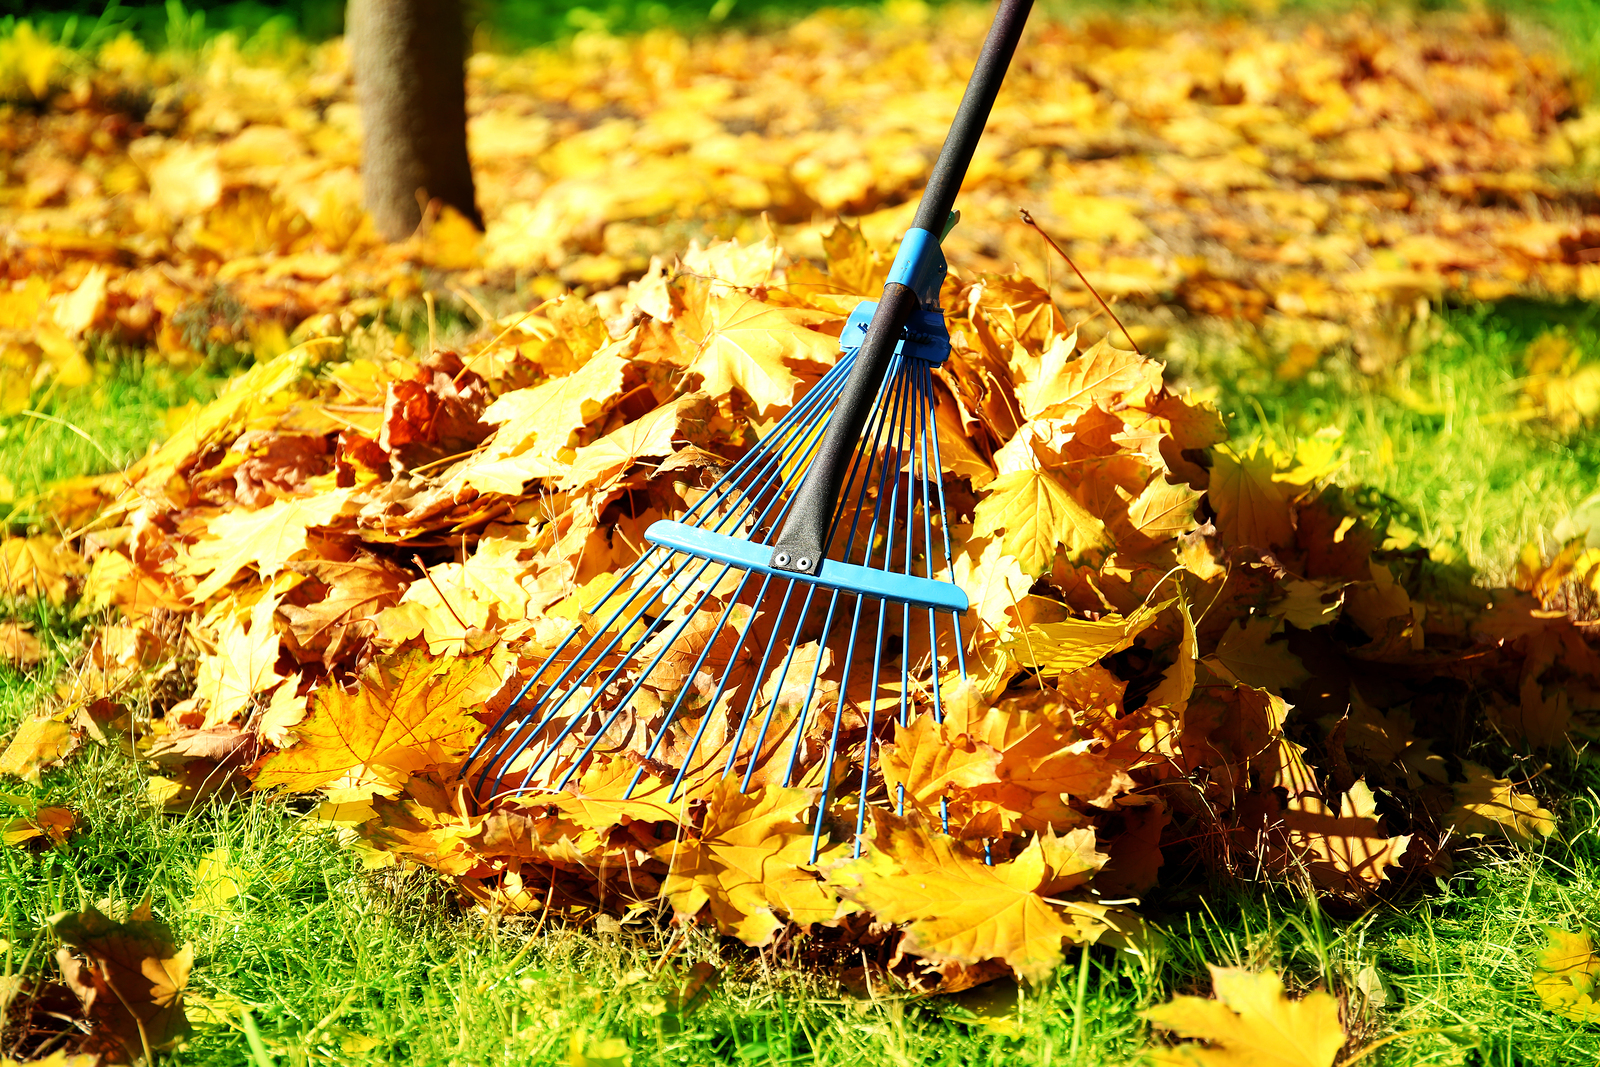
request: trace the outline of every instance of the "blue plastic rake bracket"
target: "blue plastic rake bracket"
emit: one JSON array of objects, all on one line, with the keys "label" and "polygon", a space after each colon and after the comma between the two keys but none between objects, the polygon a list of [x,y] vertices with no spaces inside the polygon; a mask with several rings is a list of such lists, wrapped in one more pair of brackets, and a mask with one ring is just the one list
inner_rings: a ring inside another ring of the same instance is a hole
[{"label": "blue plastic rake bracket", "polygon": [[833,560],[824,560],[816,576],[771,567],[771,546],[668,520],[661,520],[652,524],[645,533],[646,540],[656,545],[693,556],[730,564],[747,570],[809,583],[825,588],[874,597],[882,600],[955,613],[965,613],[970,605],[966,594],[955,584],[934,579],[905,575]]}]

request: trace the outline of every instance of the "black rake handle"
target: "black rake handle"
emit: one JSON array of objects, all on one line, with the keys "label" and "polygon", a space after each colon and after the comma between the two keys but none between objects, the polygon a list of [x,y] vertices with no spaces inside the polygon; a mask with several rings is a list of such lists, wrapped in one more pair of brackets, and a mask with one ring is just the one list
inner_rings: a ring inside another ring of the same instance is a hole
[{"label": "black rake handle", "polygon": [[[831,523],[849,463],[883,381],[901,332],[920,303],[914,289],[890,280],[883,293],[814,459],[797,491],[792,510],[775,543],[771,565],[779,570],[816,575],[825,555]],[[1034,0],[1002,0],[920,202],[912,226],[941,237],[1030,12]]]}]

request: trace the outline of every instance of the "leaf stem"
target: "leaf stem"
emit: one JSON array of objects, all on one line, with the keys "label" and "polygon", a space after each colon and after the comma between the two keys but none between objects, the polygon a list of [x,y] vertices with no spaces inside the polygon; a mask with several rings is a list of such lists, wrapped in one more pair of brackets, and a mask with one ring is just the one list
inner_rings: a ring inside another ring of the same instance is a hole
[{"label": "leaf stem", "polygon": [[1037,223],[1026,209],[1019,209],[1019,214],[1023,222],[1035,230],[1066,262],[1124,334],[1135,353],[1143,358],[1144,354],[1125,326],[1108,304],[1064,250]]}]

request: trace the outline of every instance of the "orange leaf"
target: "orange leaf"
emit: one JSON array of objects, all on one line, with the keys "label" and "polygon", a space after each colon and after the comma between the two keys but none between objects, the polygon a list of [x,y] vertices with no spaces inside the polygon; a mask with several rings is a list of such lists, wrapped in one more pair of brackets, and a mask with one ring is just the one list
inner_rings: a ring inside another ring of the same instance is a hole
[{"label": "orange leaf", "polygon": [[435,658],[424,649],[411,648],[373,662],[349,690],[332,685],[316,690],[308,716],[294,728],[299,743],[266,759],[254,780],[257,789],[279,786],[296,792],[319,788],[358,768],[376,766],[407,773],[449,762],[466,751],[484,728],[473,715],[501,683],[500,665],[488,653],[444,659]]}]

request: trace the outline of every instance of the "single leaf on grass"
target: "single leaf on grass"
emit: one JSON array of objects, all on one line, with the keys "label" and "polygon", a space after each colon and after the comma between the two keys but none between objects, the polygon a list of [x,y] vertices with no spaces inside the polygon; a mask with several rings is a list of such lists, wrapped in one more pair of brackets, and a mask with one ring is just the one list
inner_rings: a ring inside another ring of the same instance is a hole
[{"label": "single leaf on grass", "polygon": [[1596,997],[1596,988],[1600,981],[1600,956],[1596,955],[1590,935],[1586,932],[1573,933],[1554,927],[1547,927],[1548,944],[1538,954],[1532,985],[1544,1006],[1549,1010],[1567,1018],[1586,1023],[1600,1023],[1600,1001]]},{"label": "single leaf on grass", "polygon": [[41,661],[43,653],[39,639],[31,633],[27,623],[6,622],[0,624],[0,660],[21,668],[33,667]]},{"label": "single leaf on grass", "polygon": [[170,1047],[190,1031],[182,1003],[193,959],[191,947],[178,948],[168,925],[152,918],[147,904],[140,906],[126,922],[115,922],[91,906],[80,913],[63,913],[52,918],[51,926],[64,945],[56,955],[63,977],[80,1001],[93,1027],[87,1044],[118,1062],[149,1061],[152,1052]]},{"label": "single leaf on grass", "polygon": [[487,653],[444,659],[435,658],[424,649],[409,648],[374,661],[349,690],[330,684],[315,691],[308,716],[294,728],[298,743],[266,759],[254,780],[255,788],[282,787],[296,792],[316,789],[359,767],[379,766],[407,774],[463,755],[484,728],[473,715],[500,685],[500,664]]},{"label": "single leaf on grass", "polygon": [[1297,1001],[1289,999],[1277,974],[1211,966],[1215,1000],[1185,995],[1140,1013],[1158,1027],[1208,1044],[1184,1044],[1150,1050],[1150,1061],[1163,1067],[1331,1067],[1348,1037],[1340,1024],[1338,1001],[1325,991],[1313,991]]},{"label": "single leaf on grass", "polygon": [[22,724],[13,735],[4,753],[0,755],[0,774],[11,774],[37,784],[42,771],[61,763],[81,745],[81,732],[68,722],[61,721],[48,715],[37,715]]},{"label": "single leaf on grass", "polygon": [[32,815],[15,818],[0,826],[0,841],[7,845],[21,845],[31,841],[45,842],[56,845],[64,844],[77,823],[76,815],[68,807],[51,806],[38,809]]},{"label": "single leaf on grass", "polygon": [[880,814],[875,842],[864,856],[833,869],[829,878],[845,897],[872,911],[880,921],[907,924],[904,946],[908,952],[931,960],[973,965],[988,959],[1001,959],[1025,980],[1040,981],[1061,961],[1063,940],[1085,940],[1086,928],[1041,895],[1045,885],[1064,875],[1049,866],[1043,838],[1036,836],[1015,860],[988,865],[965,850],[954,838]]},{"label": "single leaf on grass", "polygon": [[1097,620],[1069,619],[1058,622],[1029,625],[1020,633],[1008,637],[1002,644],[1019,663],[1038,668],[1041,672],[1063,674],[1081,669],[1107,656],[1131,647],[1135,640],[1176,598],[1170,598],[1158,604],[1143,606],[1128,616],[1112,614]]},{"label": "single leaf on grass", "polygon": [[1225,678],[1280,695],[1285,688],[1292,688],[1308,678],[1309,674],[1285,643],[1268,643],[1278,623],[1272,617],[1256,616],[1242,621],[1235,618],[1221,638],[1213,655],[1204,661]]},{"label": "single leaf on grass", "polygon": [[1070,562],[1097,555],[1112,546],[1104,524],[1075,500],[1055,476],[1047,471],[1029,468],[1002,475],[991,482],[976,507],[972,535],[976,537],[997,536],[1003,552],[1018,559],[1029,578],[1036,578],[1051,567],[1058,545],[1063,547]]},{"label": "single leaf on grass", "polygon": [[226,846],[220,846],[204,854],[196,864],[192,872],[193,890],[188,906],[195,912],[214,915],[235,910],[234,899],[241,895],[249,874],[234,864],[230,851]]},{"label": "single leaf on grass", "polygon": [[206,527],[207,535],[188,548],[177,566],[185,574],[205,576],[188,596],[193,604],[203,604],[229,584],[242,569],[253,565],[264,579],[282,569],[291,556],[307,548],[307,529],[328,525],[349,505],[351,490],[337,489],[310,498],[282,500],[256,511],[231,510],[214,517]]},{"label": "single leaf on grass", "polygon": [[1455,804],[1443,821],[1458,833],[1476,837],[1498,834],[1514,841],[1530,842],[1540,837],[1548,837],[1556,831],[1556,820],[1551,812],[1539,806],[1533,797],[1516,791],[1510,779],[1497,779],[1483,766],[1470,762],[1462,762],[1468,781],[1455,785]]}]

